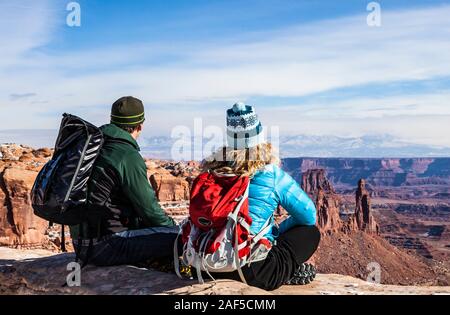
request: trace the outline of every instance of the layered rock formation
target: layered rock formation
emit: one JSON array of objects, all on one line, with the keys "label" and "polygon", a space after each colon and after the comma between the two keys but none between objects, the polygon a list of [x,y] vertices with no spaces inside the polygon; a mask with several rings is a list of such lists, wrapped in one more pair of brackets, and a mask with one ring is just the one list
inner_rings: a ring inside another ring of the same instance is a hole
[{"label": "layered rock formation", "polygon": [[348,232],[360,230],[369,233],[379,234],[379,228],[371,212],[370,199],[370,195],[365,186],[365,182],[362,178],[358,183],[358,187],[355,195],[356,205],[354,214],[345,222],[340,218],[340,205],[341,199],[334,189],[333,186],[327,178],[325,170],[321,169],[310,169],[303,174],[302,179],[302,188],[311,198],[315,202],[317,213],[317,224],[322,233],[327,233],[341,231]]},{"label": "layered rock formation", "polygon": [[296,179],[300,181],[303,173],[310,169],[326,169],[329,178],[335,186],[340,186],[353,187],[354,183],[361,178],[365,178],[371,185],[383,187],[389,186],[396,187],[428,183],[426,184],[445,185],[450,183],[450,158],[402,158],[398,159],[392,158],[383,159],[353,158],[287,158],[283,160],[283,167],[288,172]]},{"label": "layered rock formation", "polygon": [[31,149],[31,148],[26,147],[21,145],[13,144],[3,144],[1,145],[0,146],[0,159],[4,161],[18,161],[23,154],[25,153],[29,153]]},{"label": "layered rock formation", "polygon": [[30,192],[36,176],[36,172],[32,171],[14,168],[7,168],[1,176],[0,184],[4,189],[3,196],[0,196],[0,199],[3,199],[3,210],[0,210],[2,216],[0,229],[1,233],[0,244],[5,245],[35,245],[43,243],[48,223],[34,216],[30,200]]},{"label": "layered rock formation", "polygon": [[318,250],[311,260],[316,264],[319,271],[325,273],[335,273],[349,275],[363,279],[367,278],[370,272],[367,268],[374,263],[380,266],[381,282],[391,284],[441,284],[433,270],[416,257],[395,247],[379,236],[379,228],[371,211],[370,195],[365,186],[365,181],[360,179],[355,195],[355,212],[345,220],[340,217],[341,198],[337,195],[332,185],[326,176],[325,169],[312,169],[305,172],[302,177],[302,189],[308,193],[316,205],[318,226],[322,233],[322,239]]},{"label": "layered rock formation", "polygon": [[317,224],[322,233],[326,232],[337,231],[342,228],[342,222],[339,215],[339,197],[335,192],[331,184],[326,177],[325,171],[321,169],[312,169],[304,173],[302,177],[302,188],[311,198],[315,203],[317,211]]},{"label": "layered rock formation", "polygon": [[379,234],[379,227],[374,218],[371,212],[370,194],[366,189],[365,184],[365,180],[361,179],[358,183],[358,188],[356,192],[356,205],[355,212],[351,220],[350,224],[353,230],[357,228],[360,230],[368,233]]},{"label": "layered rock formation", "polygon": [[200,167],[199,163],[194,161],[188,162],[171,162],[156,160],[146,160],[147,172],[151,184],[155,192],[157,197],[166,213],[179,222],[183,221],[188,216],[190,189],[192,182],[200,172]]},{"label": "layered rock formation", "polygon": [[189,198],[189,183],[183,178],[176,177],[172,175],[166,171],[160,171],[149,176],[150,182],[154,190],[159,201],[180,201],[185,200]]},{"label": "layered rock formation", "polygon": [[162,202],[176,202],[188,200],[190,191],[190,184],[195,177],[199,174],[199,167],[197,162],[187,162],[189,163],[180,162],[176,163],[153,160],[146,160],[147,172],[150,182],[156,193],[157,198]]},{"label": "layered rock formation", "polygon": [[35,216],[34,216],[30,198],[30,192],[38,171],[51,156],[51,150],[34,150],[31,148],[15,145],[2,145],[0,148],[1,153],[0,168],[0,246],[16,246],[33,247],[48,243],[48,238],[46,234],[49,223]]}]

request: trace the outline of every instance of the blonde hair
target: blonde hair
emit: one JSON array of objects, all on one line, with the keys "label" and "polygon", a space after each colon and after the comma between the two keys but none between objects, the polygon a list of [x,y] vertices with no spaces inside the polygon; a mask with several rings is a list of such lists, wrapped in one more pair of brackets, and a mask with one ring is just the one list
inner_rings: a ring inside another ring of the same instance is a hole
[{"label": "blonde hair", "polygon": [[224,174],[234,174],[240,176],[246,176],[251,177],[258,171],[262,169],[269,164],[275,164],[279,165],[280,161],[271,143],[263,143],[248,149],[242,149],[236,150],[229,147],[223,147],[214,153],[203,162],[202,165],[203,171],[213,171]]}]

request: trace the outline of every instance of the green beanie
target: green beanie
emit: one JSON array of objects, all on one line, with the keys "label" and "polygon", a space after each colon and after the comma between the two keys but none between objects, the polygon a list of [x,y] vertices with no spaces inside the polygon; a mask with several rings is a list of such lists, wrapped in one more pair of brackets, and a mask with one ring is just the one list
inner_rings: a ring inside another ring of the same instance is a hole
[{"label": "green beanie", "polygon": [[144,108],[142,101],[136,98],[129,96],[118,99],[112,106],[111,113],[111,123],[116,125],[120,127],[133,127],[137,126],[145,121]]}]

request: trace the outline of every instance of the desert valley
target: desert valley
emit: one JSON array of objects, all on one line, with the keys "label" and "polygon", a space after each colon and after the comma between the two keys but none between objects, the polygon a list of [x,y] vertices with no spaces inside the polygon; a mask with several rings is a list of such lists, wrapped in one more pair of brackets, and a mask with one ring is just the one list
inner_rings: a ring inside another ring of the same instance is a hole
[{"label": "desert valley", "polygon": [[343,218],[355,210],[355,183],[361,178],[366,179],[366,188],[370,192],[372,212],[380,227],[380,235],[394,245],[432,261],[436,262],[438,266],[448,269],[450,265],[450,158],[359,159],[330,158],[320,159],[300,158],[284,159],[284,167],[299,181],[303,173],[309,169],[324,169],[333,185],[341,198],[340,209],[340,214]]}]

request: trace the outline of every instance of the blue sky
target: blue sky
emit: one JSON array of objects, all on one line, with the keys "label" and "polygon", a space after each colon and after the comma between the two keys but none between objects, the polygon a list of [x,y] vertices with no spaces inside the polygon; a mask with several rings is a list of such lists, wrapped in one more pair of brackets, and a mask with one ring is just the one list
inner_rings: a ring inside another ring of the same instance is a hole
[{"label": "blue sky", "polygon": [[81,27],[67,27],[66,22],[66,5],[71,1],[55,0],[0,0],[0,80],[0,117],[15,117],[3,121],[0,129],[46,129],[57,128],[62,112],[77,114],[97,124],[107,123],[110,104],[120,96],[130,94],[142,99],[146,105],[149,119],[144,130],[147,135],[168,135],[175,125],[192,125],[194,117],[202,117],[206,124],[224,125],[224,109],[241,100],[256,106],[264,124],[279,126],[282,134],[330,135],[346,137],[387,134],[400,141],[450,148],[450,68],[450,1],[381,0],[381,27],[369,27],[366,22],[368,1],[356,0],[336,1],[266,0],[140,1],[86,0],[78,1],[81,7]]}]

